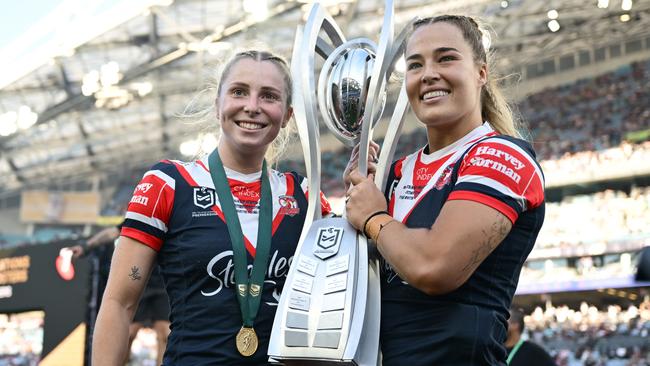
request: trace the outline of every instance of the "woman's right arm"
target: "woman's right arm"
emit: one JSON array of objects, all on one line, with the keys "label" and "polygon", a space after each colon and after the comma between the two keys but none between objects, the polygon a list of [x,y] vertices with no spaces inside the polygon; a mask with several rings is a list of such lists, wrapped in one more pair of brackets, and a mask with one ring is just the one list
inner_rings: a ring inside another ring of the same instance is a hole
[{"label": "woman's right arm", "polygon": [[92,365],[97,366],[107,365],[116,366],[122,366],[130,351],[128,347],[129,327],[137,308],[140,297],[148,280],[156,258],[157,252],[151,248],[133,239],[121,236],[113,256],[109,278],[95,326],[92,347]]}]

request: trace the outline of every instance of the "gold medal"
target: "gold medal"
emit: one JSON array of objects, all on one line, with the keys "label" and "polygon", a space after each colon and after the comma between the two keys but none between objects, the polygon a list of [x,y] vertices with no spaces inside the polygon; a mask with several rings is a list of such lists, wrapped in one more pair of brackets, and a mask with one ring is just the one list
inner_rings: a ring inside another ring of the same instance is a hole
[{"label": "gold medal", "polygon": [[258,339],[256,333],[252,327],[245,327],[243,326],[240,330],[236,336],[236,345],[237,349],[242,356],[248,357],[254,354],[258,347]]}]

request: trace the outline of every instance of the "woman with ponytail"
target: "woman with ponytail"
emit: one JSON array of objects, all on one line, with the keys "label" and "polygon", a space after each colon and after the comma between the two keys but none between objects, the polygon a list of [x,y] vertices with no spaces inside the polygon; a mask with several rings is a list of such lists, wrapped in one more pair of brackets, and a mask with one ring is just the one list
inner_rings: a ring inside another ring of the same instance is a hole
[{"label": "woman with ponytail", "polygon": [[[194,161],[163,160],[151,168],[138,184],[128,207],[94,332],[92,365],[121,365],[128,350],[128,327],[154,263],[158,262],[170,302],[171,331],[162,364],[166,366],[199,365],[269,365],[267,351],[275,311],[304,223],[307,205],[306,180],[293,172],[281,173],[266,165],[271,148],[291,121],[291,79],[287,65],[283,59],[269,52],[251,50],[238,53],[226,63],[215,91],[212,123],[219,122],[220,139],[216,150]],[[329,214],[329,204],[321,195],[323,214]]]},{"label": "woman with ponytail", "polygon": [[531,145],[519,137],[510,108],[498,88],[483,41],[483,33],[474,19],[464,16],[445,15],[416,21],[406,46],[406,88],[412,110],[426,128],[428,144],[417,151],[396,161],[391,168],[386,192],[380,192],[373,183],[372,175],[366,178],[355,172],[356,158],[351,159],[345,179],[351,184],[346,207],[348,220],[374,243],[382,257],[381,348],[384,366],[401,365],[419,366],[432,365],[505,365],[507,357],[503,344],[506,338],[508,313],[523,264],[533,246],[544,219],[544,178]]}]

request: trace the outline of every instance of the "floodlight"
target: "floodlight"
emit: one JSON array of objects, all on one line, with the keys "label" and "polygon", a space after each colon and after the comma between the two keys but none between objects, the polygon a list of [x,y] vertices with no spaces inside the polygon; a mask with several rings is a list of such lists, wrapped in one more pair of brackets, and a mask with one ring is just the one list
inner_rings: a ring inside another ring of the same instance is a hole
[{"label": "floodlight", "polygon": [[554,19],[548,22],[548,27],[551,31],[552,32],[556,32],[560,29],[560,25],[558,21]]}]

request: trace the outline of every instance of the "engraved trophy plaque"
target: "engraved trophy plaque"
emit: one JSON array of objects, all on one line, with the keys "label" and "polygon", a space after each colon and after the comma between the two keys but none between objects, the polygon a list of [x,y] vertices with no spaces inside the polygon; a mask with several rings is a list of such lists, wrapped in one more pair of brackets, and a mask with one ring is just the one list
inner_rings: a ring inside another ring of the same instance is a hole
[{"label": "engraved trophy plaque", "polygon": [[[305,225],[278,305],[268,351],[271,361],[292,365],[362,365],[375,366],[379,364],[380,289],[378,259],[369,257],[367,239],[350,225],[345,218],[322,218],[320,196],[312,193],[309,197]],[[313,4],[304,27],[298,27],[294,44],[291,70],[293,77],[293,107],[304,154],[310,192],[319,192],[321,167],[319,141],[319,115],[338,140],[349,146],[360,143],[359,172],[367,174],[368,150],[373,128],[384,112],[387,83],[397,60],[403,51],[406,29],[394,40],[393,33],[393,3],[389,0],[386,4],[382,28],[378,45],[363,37],[347,41],[333,19],[319,3]],[[397,101],[391,111],[391,117],[377,166],[375,183],[383,189],[387,178],[387,168],[392,160],[396,140],[399,135],[408,103],[403,84]],[[317,84],[315,80],[315,58],[316,54],[325,60]],[[330,43],[320,36],[321,32],[325,32]]]}]

